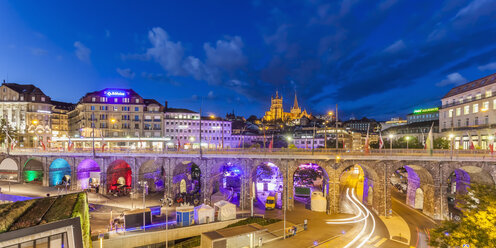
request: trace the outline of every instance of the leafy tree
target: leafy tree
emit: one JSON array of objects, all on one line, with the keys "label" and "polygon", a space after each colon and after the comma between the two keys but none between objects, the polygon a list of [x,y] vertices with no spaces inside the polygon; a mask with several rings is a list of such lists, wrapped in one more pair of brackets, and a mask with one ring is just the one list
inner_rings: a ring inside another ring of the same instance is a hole
[{"label": "leafy tree", "polygon": [[449,149],[450,147],[450,142],[449,140],[442,137],[439,137],[433,140],[434,149]]},{"label": "leafy tree", "polygon": [[296,149],[297,147],[293,144],[289,144],[288,147],[290,149]]},{"label": "leafy tree", "polygon": [[496,186],[492,185],[482,185],[472,184],[467,194],[461,195],[457,195],[457,199],[460,199],[458,206],[461,210],[463,214],[462,218],[459,222],[445,221],[437,228],[432,231],[430,245],[437,246],[442,248],[453,247],[460,247],[464,244],[468,244],[472,247],[484,248],[487,247],[496,247]]},{"label": "leafy tree", "polygon": [[7,138],[7,134],[6,136],[7,132],[11,138],[17,140],[18,136],[18,131],[8,125],[6,120],[5,119],[1,119],[0,122],[0,143],[5,143],[6,141],[6,145],[9,147],[11,143],[11,140]]},{"label": "leafy tree", "polygon": [[254,115],[252,115],[246,120],[249,122],[253,123],[257,120],[259,119]]}]

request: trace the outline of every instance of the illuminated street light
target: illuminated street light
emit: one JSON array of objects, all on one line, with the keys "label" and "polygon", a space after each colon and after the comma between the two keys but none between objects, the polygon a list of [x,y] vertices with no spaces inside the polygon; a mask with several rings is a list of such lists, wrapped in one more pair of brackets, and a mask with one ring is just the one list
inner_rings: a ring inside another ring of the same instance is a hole
[{"label": "illuminated street light", "polygon": [[117,119],[114,118],[110,119],[110,122],[114,124],[115,122],[116,124],[116,120]]},{"label": "illuminated street light", "polygon": [[410,137],[408,136],[405,137],[405,138],[407,142],[407,151],[409,147],[408,143],[409,145],[409,141]]},{"label": "illuminated street light", "polygon": [[[449,138],[450,140],[454,138],[454,134],[449,134]],[[491,139],[492,136],[488,137]]]},{"label": "illuminated street light", "polygon": [[37,125],[38,124],[38,120],[32,120],[32,124],[35,125]]},{"label": "illuminated street light", "polygon": [[292,141],[292,137],[291,136],[287,136],[287,140],[290,141]]},{"label": "illuminated street light", "polygon": [[215,119],[216,116],[213,114],[211,114],[210,117],[211,119]]},{"label": "illuminated street light", "polygon": [[192,142],[196,141],[195,140],[195,137],[192,136],[188,139]]},{"label": "illuminated street light", "polygon": [[490,135],[492,136],[490,136],[487,138],[491,141],[494,140],[494,136]]}]

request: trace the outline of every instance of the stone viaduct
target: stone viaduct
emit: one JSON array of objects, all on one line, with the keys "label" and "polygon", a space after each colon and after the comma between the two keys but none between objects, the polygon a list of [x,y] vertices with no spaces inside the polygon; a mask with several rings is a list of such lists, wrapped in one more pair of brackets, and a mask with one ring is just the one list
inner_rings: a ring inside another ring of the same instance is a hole
[{"label": "stone viaduct", "polygon": [[[198,165],[201,171],[201,199],[210,199],[214,182],[217,178],[222,166],[228,163],[235,164],[242,170],[241,183],[241,207],[247,209],[250,205],[249,200],[253,193],[251,189],[257,167],[268,162],[272,163],[277,166],[282,175],[284,188],[282,200],[287,203],[288,211],[294,209],[293,174],[301,164],[316,164],[325,170],[328,176],[328,189],[327,200],[329,213],[338,213],[340,196],[340,177],[344,171],[357,165],[361,167],[367,179],[364,188],[367,193],[363,200],[378,214],[382,216],[390,214],[391,206],[391,193],[394,187],[390,182],[393,172],[402,167],[406,168],[409,176],[407,203],[412,205],[415,200],[411,198],[411,192],[421,190],[423,197],[421,204],[424,213],[436,219],[443,219],[448,217],[448,204],[447,197],[449,176],[456,174],[458,181],[457,187],[475,182],[493,184],[496,176],[496,160],[491,158],[469,157],[452,159],[448,157],[416,156],[367,156],[303,155],[277,154],[206,154],[201,158],[196,154],[99,154],[94,157],[90,154],[79,153],[65,154],[34,153],[36,154],[0,154],[0,173],[9,172],[16,176],[17,183],[25,183],[27,170],[38,170],[40,174],[40,185],[49,187],[51,167],[55,160],[62,159],[66,161],[69,166],[72,180],[71,189],[76,190],[81,188],[81,182],[76,183],[82,162],[89,161],[97,165],[100,172],[100,181],[106,190],[109,169],[117,161],[129,165],[131,172],[131,187],[135,188],[138,182],[147,172],[156,172],[164,176],[165,187],[176,191],[178,186],[172,179],[177,172],[192,163]],[[102,189],[103,194],[107,193]]]}]

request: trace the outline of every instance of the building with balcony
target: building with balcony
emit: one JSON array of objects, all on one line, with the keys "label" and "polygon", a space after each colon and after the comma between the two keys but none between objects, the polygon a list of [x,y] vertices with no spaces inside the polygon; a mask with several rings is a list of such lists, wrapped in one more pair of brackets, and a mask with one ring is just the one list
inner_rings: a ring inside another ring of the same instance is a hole
[{"label": "building with balcony", "polygon": [[51,124],[52,105],[50,97],[46,95],[37,87],[31,84],[4,83],[0,87],[0,117],[5,120],[10,128],[15,129],[19,134],[16,140],[17,146],[24,147],[31,147],[44,146],[48,144],[52,133]]},{"label": "building with balcony", "polygon": [[417,109],[413,111],[413,113],[408,114],[407,117],[407,123],[409,124],[417,122],[438,121],[439,119],[439,108],[437,107],[432,107],[434,108],[421,109]]},{"label": "building with balcony", "polygon": [[52,137],[69,137],[69,112],[75,109],[76,105],[72,103],[61,102],[51,100],[52,108],[51,121]]},{"label": "building with balcony", "polygon": [[373,119],[369,119],[365,117],[361,118],[363,119],[355,120],[349,120],[344,122],[344,127],[352,131],[356,132],[367,133],[368,130],[370,132],[368,133],[379,132],[381,127],[380,123]]},{"label": "building with balcony", "polygon": [[442,103],[442,107],[439,111],[439,124],[444,136],[453,138],[453,144],[455,149],[469,149],[471,140],[475,148],[488,149],[490,140],[492,139],[496,128],[496,73],[487,76],[456,87],[452,89],[441,99]]}]

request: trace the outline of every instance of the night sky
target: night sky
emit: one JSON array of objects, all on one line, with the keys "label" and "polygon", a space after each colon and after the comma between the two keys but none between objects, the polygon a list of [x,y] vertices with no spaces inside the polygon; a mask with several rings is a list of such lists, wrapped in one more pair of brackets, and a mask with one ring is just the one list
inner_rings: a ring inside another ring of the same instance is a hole
[{"label": "night sky", "polygon": [[77,102],[85,93],[109,87],[132,88],[145,98],[153,98],[161,102],[168,101],[170,107],[181,107],[198,110],[202,97],[204,110],[222,115],[234,109],[236,113],[248,117],[251,113],[261,117],[269,107],[270,97],[277,90],[284,96],[286,110],[292,105],[295,89],[299,95],[299,104],[315,115],[333,109],[337,102],[340,106],[340,116],[360,118],[364,116],[385,120],[397,116],[403,116],[419,107],[431,107],[440,105],[440,99],[452,87],[496,72],[496,1],[486,0],[467,1],[463,0],[434,1],[390,0],[377,1],[365,0],[322,1],[315,0],[249,1],[184,1],[76,1],[27,1],[0,1],[0,79],[10,82],[35,84],[55,100]]}]

